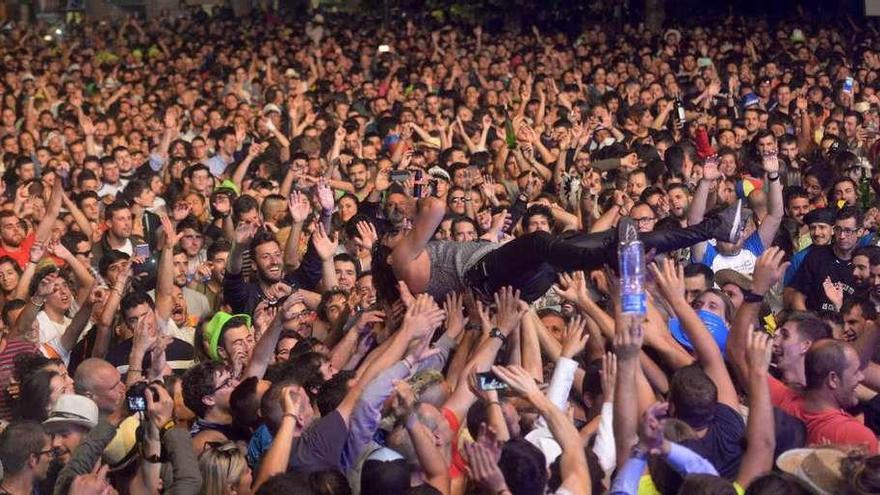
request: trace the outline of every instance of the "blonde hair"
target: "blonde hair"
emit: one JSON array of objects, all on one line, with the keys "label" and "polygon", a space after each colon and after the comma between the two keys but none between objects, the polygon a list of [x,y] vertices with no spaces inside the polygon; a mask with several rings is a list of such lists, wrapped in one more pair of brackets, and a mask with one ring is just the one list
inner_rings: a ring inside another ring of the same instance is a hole
[{"label": "blonde hair", "polygon": [[226,495],[229,491],[229,487],[239,482],[242,476],[248,468],[245,456],[234,442],[216,443],[210,442],[205,445],[205,449],[199,457],[199,466],[203,480],[200,495]]}]

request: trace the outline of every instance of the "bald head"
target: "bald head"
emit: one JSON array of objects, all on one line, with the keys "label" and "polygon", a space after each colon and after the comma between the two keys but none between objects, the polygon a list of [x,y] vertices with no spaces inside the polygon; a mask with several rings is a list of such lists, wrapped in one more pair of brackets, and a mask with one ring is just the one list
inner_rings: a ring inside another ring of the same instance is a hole
[{"label": "bald head", "polygon": [[850,345],[844,342],[832,339],[822,339],[814,342],[807,352],[805,358],[806,388],[813,390],[823,387],[829,374],[833,372],[840,375],[847,366],[847,350],[855,352]]},{"label": "bald head", "polygon": [[74,379],[75,393],[91,398],[97,404],[102,417],[111,414],[122,405],[126,389],[119,372],[111,363],[99,358],[89,358],[81,363],[77,368]]}]

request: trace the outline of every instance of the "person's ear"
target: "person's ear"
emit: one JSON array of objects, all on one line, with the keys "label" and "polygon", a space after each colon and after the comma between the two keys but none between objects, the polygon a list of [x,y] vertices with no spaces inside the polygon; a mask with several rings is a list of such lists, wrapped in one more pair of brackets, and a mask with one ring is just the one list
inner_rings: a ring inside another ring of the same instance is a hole
[{"label": "person's ear", "polygon": [[202,399],[203,404],[210,408],[217,404],[216,403],[215,399],[211,396],[204,396]]}]

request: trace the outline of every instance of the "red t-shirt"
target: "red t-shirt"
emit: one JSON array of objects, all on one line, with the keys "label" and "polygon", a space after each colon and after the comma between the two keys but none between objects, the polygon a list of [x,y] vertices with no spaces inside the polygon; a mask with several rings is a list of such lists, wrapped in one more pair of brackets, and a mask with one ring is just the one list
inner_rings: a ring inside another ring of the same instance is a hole
[{"label": "red t-shirt", "polygon": [[10,251],[0,246],[0,257],[4,256],[8,256],[14,259],[23,270],[25,268],[27,263],[29,260],[29,252],[35,241],[35,233],[31,233],[25,237],[17,251]]},{"label": "red t-shirt", "polygon": [[459,431],[461,424],[455,413],[447,407],[443,407],[441,411],[449,426],[452,432],[452,440],[451,444],[452,452],[452,461],[449,470],[450,478],[457,478],[463,475],[466,471],[467,464],[460,452],[458,448],[458,441]]},{"label": "red t-shirt", "polygon": [[870,429],[843,410],[829,410],[814,412],[805,410],[805,401],[799,393],[791,389],[777,379],[770,377],[768,381],[773,405],[804,422],[807,432],[807,441],[809,445],[854,445],[867,447],[869,455],[878,454],[878,441],[876,436]]}]

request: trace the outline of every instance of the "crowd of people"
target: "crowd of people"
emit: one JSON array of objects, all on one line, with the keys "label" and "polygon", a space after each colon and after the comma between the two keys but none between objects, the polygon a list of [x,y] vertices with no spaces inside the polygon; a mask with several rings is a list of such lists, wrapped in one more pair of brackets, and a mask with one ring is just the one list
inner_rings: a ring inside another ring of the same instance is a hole
[{"label": "crowd of people", "polygon": [[[728,19],[652,32],[639,23],[588,24],[575,34],[544,29],[498,30],[412,15],[385,25],[347,14],[256,12],[248,19],[201,10],[182,16],[108,23],[87,20],[46,34],[47,25],[6,24],[0,32],[0,304],[3,308],[0,347],[0,494],[358,495],[438,494],[880,494],[880,331],[877,327],[880,301],[880,32],[867,21]],[[617,230],[636,227],[646,258],[646,312],[622,312]]]}]

